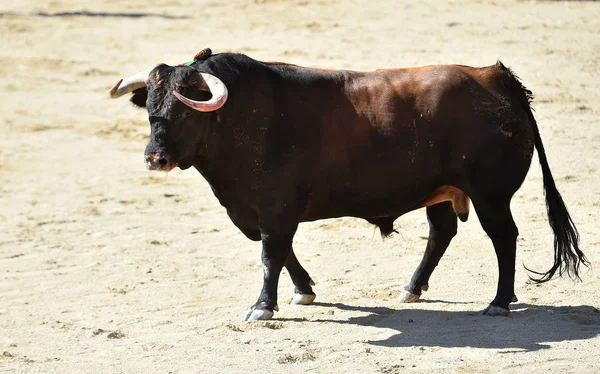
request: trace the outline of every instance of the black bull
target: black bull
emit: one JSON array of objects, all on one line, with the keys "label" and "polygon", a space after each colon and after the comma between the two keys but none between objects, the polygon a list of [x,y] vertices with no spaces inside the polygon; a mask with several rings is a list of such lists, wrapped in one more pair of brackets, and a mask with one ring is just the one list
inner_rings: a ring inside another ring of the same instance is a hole
[{"label": "black bull", "polygon": [[310,276],[297,260],[291,245],[299,223],[342,216],[360,217],[378,226],[385,237],[393,232],[393,221],[405,213],[425,206],[430,228],[425,255],[399,300],[409,302],[417,300],[457,230],[457,217],[465,221],[471,200],[483,228],[493,242],[499,266],[498,292],[484,313],[490,315],[507,315],[511,301],[515,301],[514,282],[517,229],[510,210],[511,199],[527,175],[535,146],[542,170],[549,222],[555,236],[553,266],[536,280],[542,282],[564,272],[578,278],[579,265],[588,263],[578,246],[579,236],[552,178],[536,122],[530,108],[531,94],[511,71],[500,63],[482,68],[452,65],[360,72],[311,69],[282,63],[264,63],[239,54],[212,54],[207,50],[185,66],[161,65],[110,90],[112,98],[133,91],[131,102],[148,110],[152,136],[145,153],[149,169],[168,171],[177,166],[184,169],[194,166],[205,178],[235,225],[251,240],[261,240],[265,279],[258,300],[245,315],[246,320],[269,319],[277,308],[278,279],[283,266],[287,268],[295,286],[294,303],[307,304],[315,300]]}]

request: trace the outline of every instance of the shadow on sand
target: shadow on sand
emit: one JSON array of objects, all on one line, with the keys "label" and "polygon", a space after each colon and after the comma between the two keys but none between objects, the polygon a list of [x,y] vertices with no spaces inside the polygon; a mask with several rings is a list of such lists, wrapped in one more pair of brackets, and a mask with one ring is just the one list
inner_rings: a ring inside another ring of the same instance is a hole
[{"label": "shadow on sand", "polygon": [[574,340],[590,339],[600,335],[600,311],[592,306],[560,306],[560,307],[519,303],[511,305],[511,314],[507,317],[489,317],[476,312],[460,312],[413,309],[400,310],[383,307],[368,307],[354,306],[341,303],[315,303],[314,305],[344,310],[368,313],[368,315],[350,318],[346,320],[324,319],[311,320],[311,322],[322,322],[370,326],[394,330],[399,333],[384,340],[369,341],[370,344],[391,347],[425,346],[434,347],[469,347],[503,349],[534,351],[551,347],[546,343]]},{"label": "shadow on sand", "polygon": [[134,19],[139,18],[151,18],[174,19],[190,19],[190,16],[175,16],[162,14],[138,12],[132,12],[128,13],[122,12],[97,12],[87,11],[74,11],[50,13],[40,12],[25,14],[9,12],[0,13],[0,17],[8,17],[12,16],[15,17],[28,16],[51,17],[95,17],[118,18],[130,18]]}]

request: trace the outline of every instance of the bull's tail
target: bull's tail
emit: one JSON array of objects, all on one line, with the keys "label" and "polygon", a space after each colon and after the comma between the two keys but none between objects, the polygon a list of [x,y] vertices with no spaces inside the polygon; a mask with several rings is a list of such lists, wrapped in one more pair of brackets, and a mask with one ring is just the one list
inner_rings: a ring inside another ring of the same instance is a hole
[{"label": "bull's tail", "polygon": [[557,271],[561,276],[565,271],[572,278],[580,279],[579,274],[579,269],[581,264],[589,267],[589,263],[584,254],[579,247],[579,235],[574,223],[565,205],[561,195],[557,189],[551,172],[548,163],[545,152],[539,132],[538,127],[530,108],[529,110],[530,118],[533,125],[535,140],[535,145],[543,175],[543,182],[546,200],[546,204],[549,223],[554,233],[554,263],[550,269],[544,273],[532,272],[541,276],[540,278],[529,278],[538,283],[546,282],[551,279]]},{"label": "bull's tail", "polygon": [[519,79],[507,68],[513,82],[512,86],[518,90],[518,94],[528,114],[529,119],[532,125],[535,138],[535,145],[543,175],[543,180],[549,224],[554,234],[554,262],[551,268],[545,273],[538,272],[526,269],[530,272],[539,275],[539,278],[529,277],[533,282],[540,283],[548,281],[558,272],[559,276],[566,272],[571,278],[580,279],[579,274],[580,265],[589,266],[589,262],[579,247],[579,234],[558,190],[549,167],[546,155],[537,124],[530,106],[530,102],[533,98],[532,92],[523,86]]}]

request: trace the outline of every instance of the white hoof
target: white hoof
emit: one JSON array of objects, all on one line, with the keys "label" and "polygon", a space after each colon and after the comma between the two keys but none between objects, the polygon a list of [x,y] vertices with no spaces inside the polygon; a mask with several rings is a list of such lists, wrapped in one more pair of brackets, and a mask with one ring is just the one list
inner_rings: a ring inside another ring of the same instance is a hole
[{"label": "white hoof", "polygon": [[244,321],[250,321],[269,320],[273,318],[274,312],[269,310],[255,309],[251,309],[246,312],[246,313],[244,317]]},{"label": "white hoof", "polygon": [[409,292],[405,290],[403,290],[399,296],[398,299],[400,302],[407,303],[412,303],[418,301],[420,297],[420,295],[417,295]]},{"label": "white hoof", "polygon": [[315,299],[317,295],[311,294],[302,294],[296,293],[293,298],[290,304],[297,305],[308,305],[312,303]]},{"label": "white hoof", "polygon": [[483,315],[492,316],[508,316],[510,312],[508,309],[506,309],[499,307],[491,305],[490,305],[483,311]]}]

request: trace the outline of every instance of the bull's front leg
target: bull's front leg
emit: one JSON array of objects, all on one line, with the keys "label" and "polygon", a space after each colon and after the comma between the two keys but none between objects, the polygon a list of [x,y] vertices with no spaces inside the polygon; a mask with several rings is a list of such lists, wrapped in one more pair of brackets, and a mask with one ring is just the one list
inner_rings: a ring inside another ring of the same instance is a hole
[{"label": "bull's front leg", "polygon": [[295,287],[294,292],[294,296],[291,302],[291,304],[307,305],[312,303],[316,297],[312,289],[315,284],[308,273],[299,262],[295,255],[293,248],[292,248],[289,253],[285,266],[288,271],[293,283]]},{"label": "bull's front leg", "polygon": [[262,249],[262,261],[264,269],[264,275],[263,286],[259,297],[257,301],[247,312],[244,319],[247,321],[267,320],[272,318],[275,310],[278,310],[277,300],[278,282],[281,271],[285,264],[291,251],[293,238],[298,224],[297,221],[291,224],[283,222],[275,225],[267,225],[261,227]]}]

